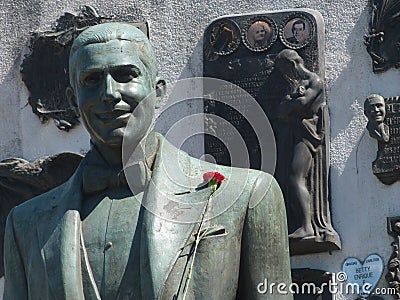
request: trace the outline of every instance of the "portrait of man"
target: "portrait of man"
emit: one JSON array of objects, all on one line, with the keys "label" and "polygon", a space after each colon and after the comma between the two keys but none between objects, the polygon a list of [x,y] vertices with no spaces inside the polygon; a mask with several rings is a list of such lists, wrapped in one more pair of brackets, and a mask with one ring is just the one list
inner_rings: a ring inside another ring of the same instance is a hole
[{"label": "portrait of man", "polygon": [[252,24],[251,24],[246,33],[246,38],[249,45],[254,48],[261,48],[266,47],[270,40],[272,35],[272,30],[270,24],[264,21],[257,21]]},{"label": "portrait of man", "polygon": [[[66,92],[68,99],[81,114],[83,123],[90,135],[91,148],[71,178],[65,183],[14,208],[8,216],[5,237],[5,300],[20,299],[242,299],[292,299],[291,293],[276,293],[260,294],[256,287],[265,280],[289,285],[291,281],[285,206],[280,188],[272,176],[260,171],[215,165],[191,157],[171,144],[161,135],[152,131],[155,108],[159,106],[165,91],[165,81],[159,77],[156,57],[148,38],[134,26],[123,23],[105,23],[88,28],[79,35],[72,45],[69,62],[70,86]],[[211,198],[212,187],[205,185],[202,173],[211,171],[223,174],[225,178]],[[124,148],[128,153],[126,162],[122,152]],[[193,246],[200,235],[202,240]]]},{"label": "portrait of man", "polygon": [[384,122],[386,115],[386,111],[385,102],[384,98],[380,95],[376,94],[372,94],[367,97],[364,103],[364,115],[368,118],[367,129],[371,137],[383,142],[388,142],[390,137],[389,134],[389,127]]},{"label": "portrait of man", "polygon": [[306,42],[309,37],[310,31],[309,26],[305,20],[301,18],[296,18],[291,20],[286,24],[286,25],[284,29],[284,35],[286,39],[287,42],[293,44],[302,44]]}]

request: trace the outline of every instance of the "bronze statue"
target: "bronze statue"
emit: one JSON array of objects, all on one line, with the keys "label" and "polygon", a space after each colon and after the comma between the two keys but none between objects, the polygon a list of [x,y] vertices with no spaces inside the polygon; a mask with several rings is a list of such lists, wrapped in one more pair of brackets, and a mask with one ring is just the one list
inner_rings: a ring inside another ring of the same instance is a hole
[{"label": "bronze statue", "polygon": [[[289,236],[292,250],[292,242],[302,242],[315,241],[317,245],[327,241],[340,245],[339,237],[331,225],[327,187],[328,189],[327,162],[326,132],[327,112],[323,83],[320,77],[306,68],[302,59],[296,51],[285,49],[278,54],[275,60],[275,66],[286,82],[286,94],[276,107],[277,122],[276,127],[278,155],[277,177],[284,193],[287,209],[289,224]],[[318,248],[310,244],[307,249],[312,252],[312,248]]]},{"label": "bronze statue", "polygon": [[385,143],[389,141],[389,127],[384,122],[386,115],[385,101],[383,97],[377,94],[372,94],[365,99],[364,106],[364,115],[368,118],[367,129],[371,137],[377,140]]},{"label": "bronze statue", "polygon": [[[175,148],[160,135],[151,131],[155,107],[160,103],[166,83],[158,77],[156,58],[147,37],[134,26],[120,23],[107,23],[91,27],[79,35],[72,46],[70,57],[70,86],[67,90],[67,97],[80,112],[85,126],[90,133],[92,147],[70,180],[64,184],[13,209],[8,216],[5,239],[5,299],[245,299],[292,299],[291,295],[274,291],[261,295],[256,287],[265,281],[290,285],[290,272],[285,207],[280,189],[272,176],[261,171],[224,167],[200,161]],[[202,186],[201,171],[219,171],[226,179],[210,201],[210,188]],[[126,166],[121,153],[123,143],[127,143],[135,162]],[[193,242],[201,234],[202,238],[194,261]],[[199,230],[199,216],[212,215],[204,219],[205,233]],[[189,211],[195,216],[184,221],[179,218]],[[191,285],[184,285],[190,276]],[[193,270],[187,267],[193,261]],[[228,207],[224,201],[232,201]]]}]

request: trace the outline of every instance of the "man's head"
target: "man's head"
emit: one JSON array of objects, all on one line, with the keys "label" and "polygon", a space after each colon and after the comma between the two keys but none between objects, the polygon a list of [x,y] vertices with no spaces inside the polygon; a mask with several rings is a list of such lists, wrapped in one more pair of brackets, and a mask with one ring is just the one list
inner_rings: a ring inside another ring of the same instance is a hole
[{"label": "man's head", "polygon": [[[156,105],[161,100],[162,92],[156,92],[157,87],[164,86],[164,81],[157,78],[157,61],[151,45],[146,36],[138,29],[132,25],[120,23],[106,23],[91,27],[81,33],[74,42],[71,49],[69,70],[71,87],[66,90],[67,96],[73,106],[79,109],[84,123],[91,136],[92,142],[109,146],[121,146],[123,136],[128,134],[135,142],[140,141],[146,134],[151,126]],[[132,117],[129,130],[127,127],[128,120]]]},{"label": "man's head", "polygon": [[306,26],[304,21],[302,20],[296,20],[292,25],[292,33],[294,37],[299,43],[303,43],[305,41],[306,37]]},{"label": "man's head", "polygon": [[385,102],[383,97],[379,95],[375,94],[371,94],[373,95],[368,96],[365,101],[364,104],[364,113],[367,117],[369,121],[370,122],[374,124],[379,124],[383,122],[385,118],[386,114]]}]

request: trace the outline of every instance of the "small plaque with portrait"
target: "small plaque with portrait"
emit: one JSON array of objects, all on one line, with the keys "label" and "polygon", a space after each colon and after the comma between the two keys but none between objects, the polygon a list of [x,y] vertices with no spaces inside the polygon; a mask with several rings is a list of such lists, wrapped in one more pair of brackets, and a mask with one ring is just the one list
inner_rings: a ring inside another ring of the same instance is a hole
[{"label": "small plaque with portrait", "polygon": [[400,98],[399,96],[384,98],[383,96],[376,94],[372,94],[367,97],[364,103],[364,113],[368,120],[366,128],[371,138],[377,139],[378,145],[377,157],[372,163],[372,169],[375,176],[383,183],[388,185],[392,184],[400,179]]}]

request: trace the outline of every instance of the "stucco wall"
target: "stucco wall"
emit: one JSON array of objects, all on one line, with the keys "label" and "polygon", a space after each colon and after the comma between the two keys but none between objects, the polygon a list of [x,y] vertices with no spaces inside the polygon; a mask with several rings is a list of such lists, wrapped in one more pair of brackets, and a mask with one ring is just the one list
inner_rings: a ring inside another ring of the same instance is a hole
[{"label": "stucco wall", "polygon": [[[150,24],[150,35],[160,63],[160,72],[171,87],[177,79],[201,75],[201,54],[203,30],[212,19],[223,15],[306,7],[317,10],[324,16],[326,35],[325,39],[326,83],[331,120],[331,177],[332,215],[333,223],[342,240],[342,250],[330,253],[292,257],[292,267],[309,267],[338,273],[345,258],[352,256],[362,260],[371,253],[377,253],[387,261],[391,253],[391,239],[386,232],[386,217],[400,215],[400,207],[398,199],[400,182],[386,187],[372,175],[371,162],[375,159],[377,143],[366,134],[362,107],[365,97],[372,93],[379,93],[386,97],[399,95],[400,71],[391,70],[379,75],[372,74],[371,62],[363,44],[363,35],[368,32],[369,12],[367,0],[324,1],[318,0],[235,1],[221,0],[192,1],[188,0],[106,1],[54,0],[50,1],[16,0],[0,2],[0,93],[2,102],[0,108],[0,160],[14,155],[31,160],[41,156],[66,151],[80,152],[88,149],[88,136],[81,125],[68,133],[59,131],[52,123],[42,124],[27,105],[28,93],[21,79],[19,71],[22,58],[27,51],[30,31],[50,29],[58,17],[66,12],[76,13],[81,5],[88,4],[98,9],[101,15],[125,14],[137,20],[147,20]],[[183,110],[188,112],[198,111],[200,107],[187,105]],[[162,131],[168,122],[158,124]],[[385,287],[385,281],[381,278],[380,285]],[[192,145],[193,152],[199,149]],[[345,296],[349,300],[355,297]]]}]

